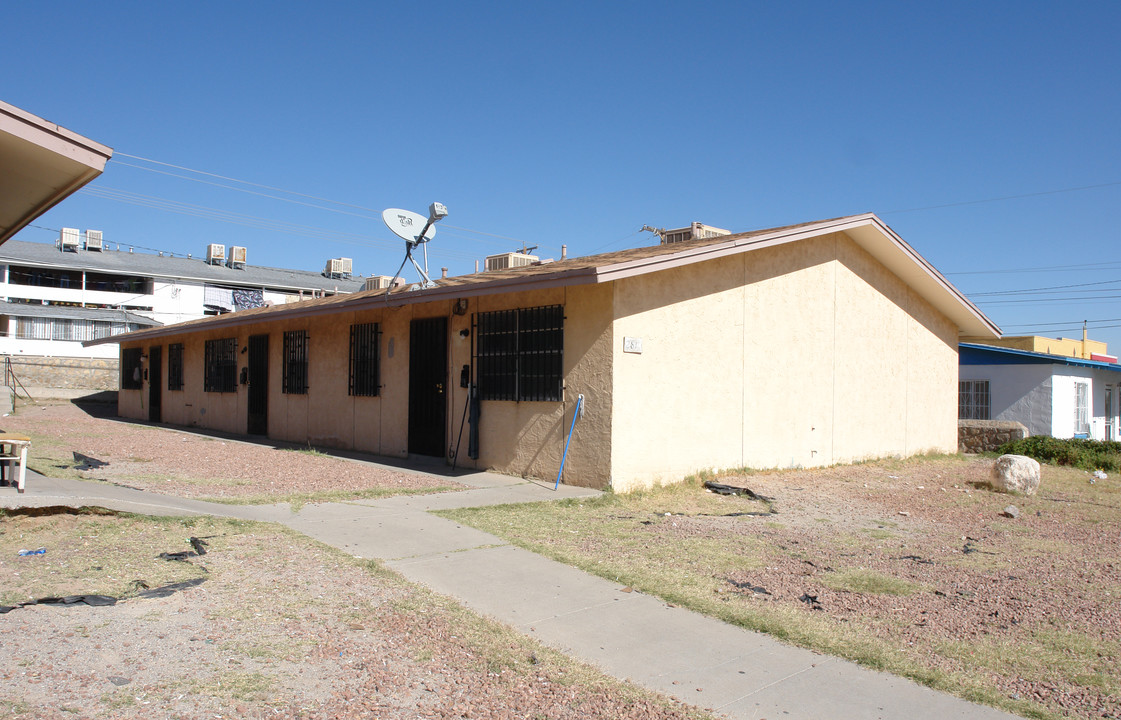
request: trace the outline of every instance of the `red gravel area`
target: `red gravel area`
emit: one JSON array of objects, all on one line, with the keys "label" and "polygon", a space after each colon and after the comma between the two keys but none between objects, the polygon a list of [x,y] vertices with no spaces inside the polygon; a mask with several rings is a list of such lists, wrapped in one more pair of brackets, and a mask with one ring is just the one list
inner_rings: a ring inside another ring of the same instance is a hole
[{"label": "red gravel area", "polygon": [[[109,481],[145,490],[183,497],[266,500],[328,493],[370,494],[383,491],[387,494],[463,487],[453,480],[393,470],[321,454],[223,439],[161,427],[133,423],[114,417],[112,406],[64,404],[24,405],[15,415],[2,420],[4,430],[32,435],[32,467],[48,475],[74,465],[82,477]],[[99,462],[82,465],[77,456],[85,456]]]},{"label": "red gravel area", "polygon": [[[993,459],[977,458],[963,463],[958,460],[863,465],[724,478],[720,481],[745,486],[775,499],[776,515],[733,524],[728,518],[677,517],[678,529],[659,522],[652,532],[677,532],[684,536],[719,537],[742,534],[763,540],[761,567],[728,574],[720,591],[730,602],[779,603],[853,627],[885,641],[929,667],[964,675],[985,672],[1006,697],[1033,701],[1067,716],[1121,719],[1121,556],[1121,482],[1115,477],[1092,484],[1088,472],[1044,466],[1040,493],[1031,497],[1003,495],[984,488]],[[837,579],[855,571],[911,583],[915,591],[900,595],[854,589]],[[1002,511],[1011,504],[1019,510],[1018,518],[1005,517]],[[803,600],[805,595],[815,596],[817,604]]]}]

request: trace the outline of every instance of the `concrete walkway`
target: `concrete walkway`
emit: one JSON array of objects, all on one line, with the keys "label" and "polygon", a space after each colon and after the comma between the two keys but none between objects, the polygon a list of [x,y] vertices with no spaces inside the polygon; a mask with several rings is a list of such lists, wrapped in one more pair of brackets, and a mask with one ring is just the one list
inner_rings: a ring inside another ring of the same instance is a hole
[{"label": "concrete walkway", "polygon": [[981,720],[1017,717],[940,693],[895,676],[867,670],[849,662],[779,643],[765,635],[746,631],[637,592],[626,593],[621,586],[513,546],[499,538],[429,514],[430,510],[598,495],[595,491],[563,486],[555,494],[551,486],[486,472],[455,478],[471,489],[456,493],[306,505],[294,514],[287,505],[249,506],[213,504],[132,490],[103,483],[55,479],[29,474],[26,493],[18,496],[13,488],[0,488],[0,507],[67,505],[94,505],[152,515],[210,515],[279,522],[355,556],[378,559],[410,579],[456,599],[476,611],[503,622],[571,656],[593,664],[615,676],[731,717],[744,719],[839,720],[976,718]]}]

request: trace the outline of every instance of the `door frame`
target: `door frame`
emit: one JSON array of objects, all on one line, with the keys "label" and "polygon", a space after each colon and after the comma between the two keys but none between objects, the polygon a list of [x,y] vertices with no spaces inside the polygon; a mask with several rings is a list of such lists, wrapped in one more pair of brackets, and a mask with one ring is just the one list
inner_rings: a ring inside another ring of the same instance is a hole
[{"label": "door frame", "polygon": [[149,385],[148,390],[149,422],[162,422],[162,384],[163,380],[162,367],[162,346],[156,345],[148,348],[148,377]]},{"label": "door frame", "polygon": [[269,352],[269,336],[266,332],[249,336],[247,342],[247,363],[242,380],[247,387],[246,409],[247,415],[246,422],[247,434],[268,436]]},{"label": "door frame", "polygon": [[448,380],[449,322],[446,316],[428,318],[416,318],[410,321],[408,425],[408,453],[445,458],[446,454],[448,398]]}]

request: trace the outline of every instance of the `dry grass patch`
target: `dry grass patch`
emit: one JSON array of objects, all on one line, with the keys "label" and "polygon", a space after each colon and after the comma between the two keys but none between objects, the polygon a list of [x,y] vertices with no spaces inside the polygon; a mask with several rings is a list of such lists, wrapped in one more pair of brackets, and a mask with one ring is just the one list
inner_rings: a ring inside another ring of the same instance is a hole
[{"label": "dry grass patch", "polygon": [[[103,512],[52,515],[17,513],[0,516],[0,583],[6,603],[34,596],[102,593],[123,598],[115,606],[24,606],[2,615],[6,633],[0,648],[0,715],[7,718],[78,717],[146,718],[385,717],[517,717],[703,720],[711,715],[613,679],[406,581],[374,562],[357,559],[277,525],[210,518],[162,519]],[[131,592],[138,577],[152,586],[186,577],[204,581],[164,597],[146,599]],[[189,537],[209,536],[209,552],[186,563],[157,559],[160,552],[184,549]],[[45,545],[46,555],[17,557],[19,548]]]},{"label": "dry grass patch", "polygon": [[[634,494],[545,504],[457,510],[439,513],[610,579],[732,623],[911,678],[930,686],[1033,717],[1121,717],[1116,678],[1121,676],[1121,565],[1116,556],[1116,528],[1121,525],[1121,484],[1112,479],[1091,484],[1083,471],[1046,467],[1039,495],[1014,498],[976,488],[991,468],[991,459],[949,456],[820,469],[719,476],[722,483],[746,486],[775,500],[769,504],[704,493],[699,477],[676,486]],[[1012,502],[1022,510],[1019,519],[1003,518],[1000,511]]]}]

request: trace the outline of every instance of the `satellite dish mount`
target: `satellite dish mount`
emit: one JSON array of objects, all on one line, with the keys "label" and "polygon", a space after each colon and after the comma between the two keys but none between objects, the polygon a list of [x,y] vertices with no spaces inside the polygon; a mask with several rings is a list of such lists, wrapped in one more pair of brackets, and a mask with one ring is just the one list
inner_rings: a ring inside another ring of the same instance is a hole
[{"label": "satellite dish mount", "polygon": [[[437,286],[428,275],[427,243],[435,236],[435,223],[448,215],[447,209],[442,203],[434,202],[429,206],[429,214],[427,218],[407,210],[390,208],[383,211],[382,216],[387,227],[406,242],[405,256],[386,292],[387,296],[396,283],[406,263],[412,262],[422,279],[421,287],[428,288]],[[424,260],[423,269],[417,262],[412,253],[419,246],[423,246]]]}]

